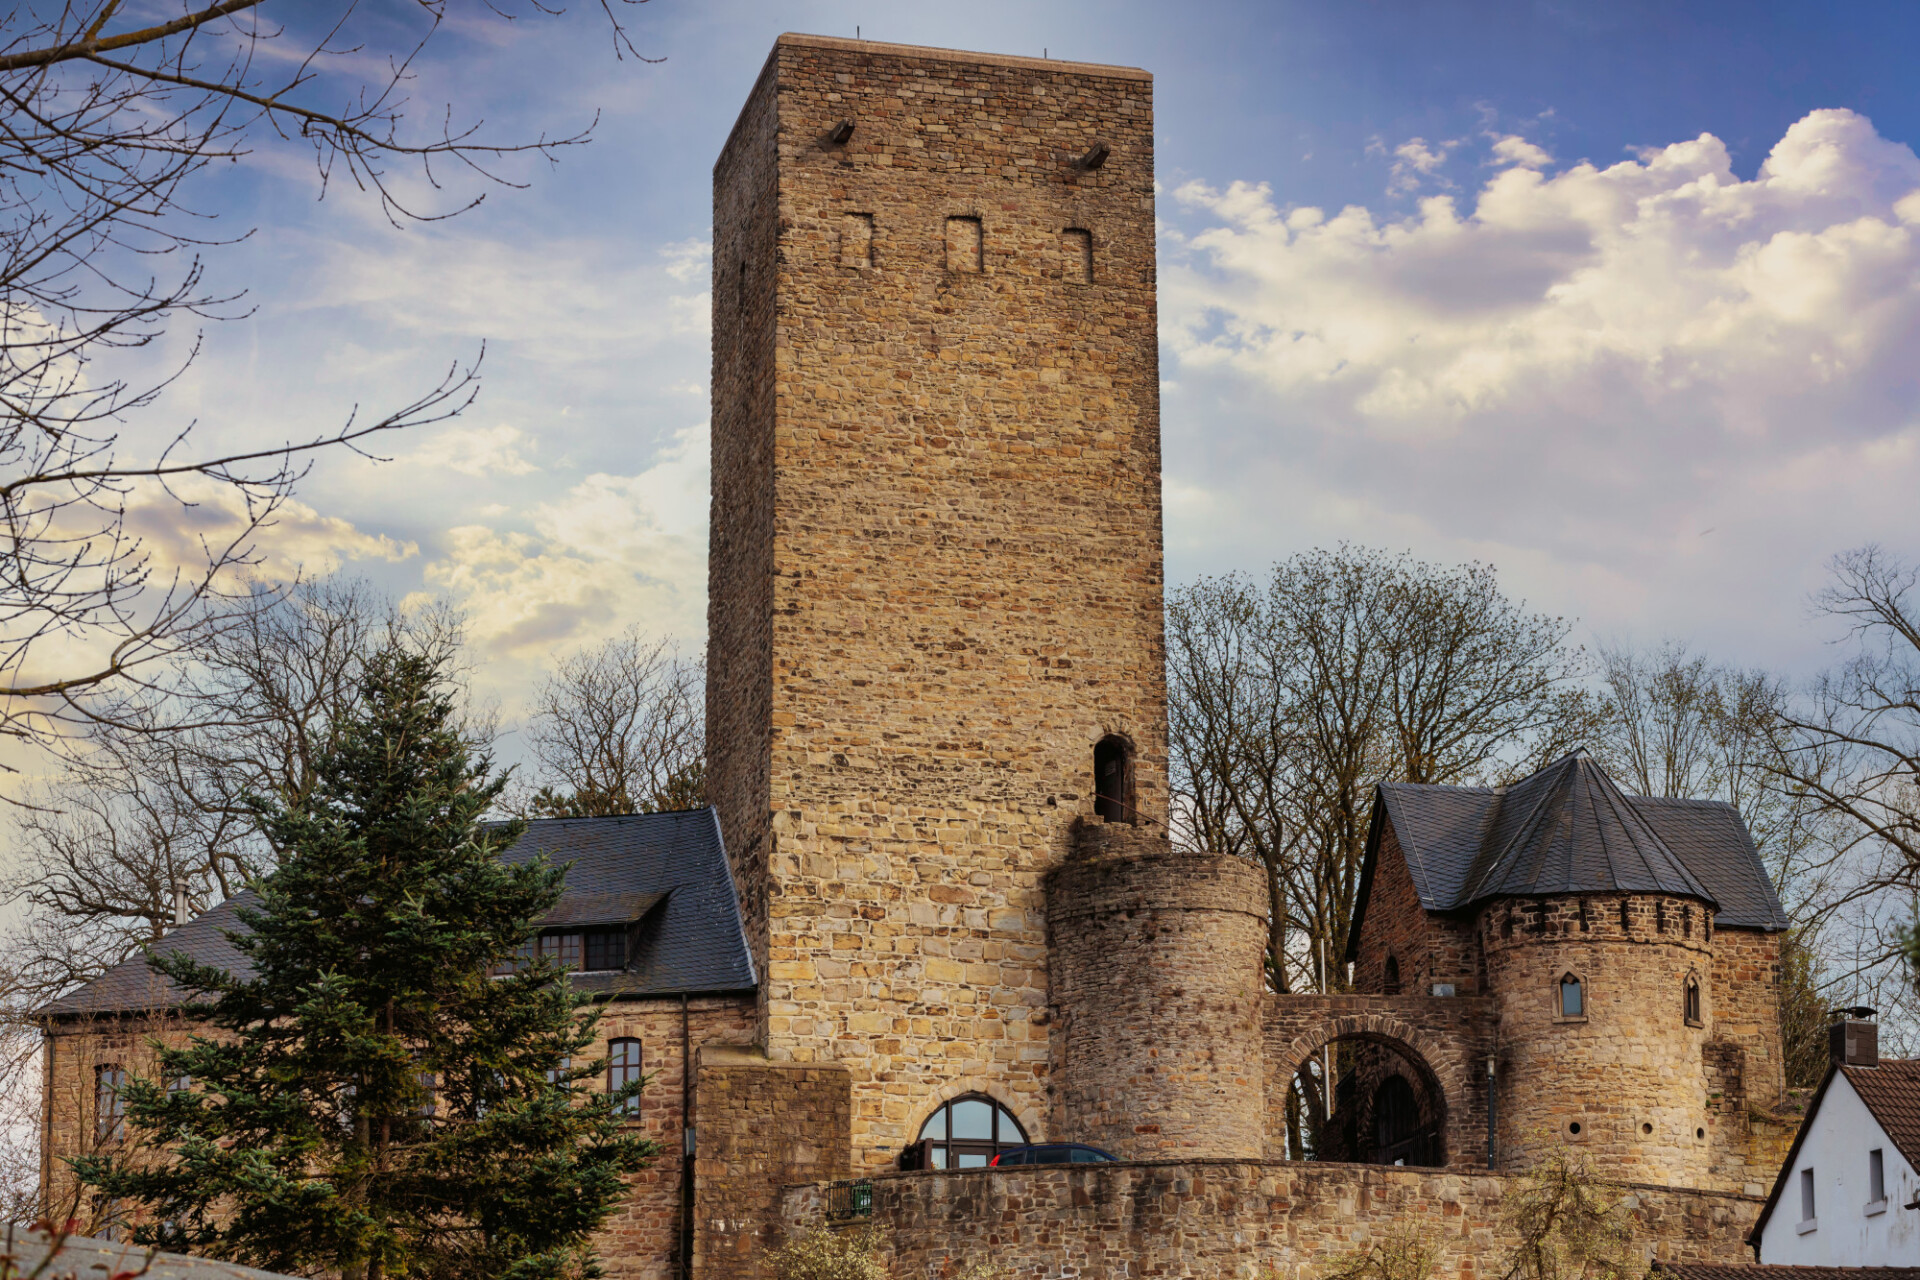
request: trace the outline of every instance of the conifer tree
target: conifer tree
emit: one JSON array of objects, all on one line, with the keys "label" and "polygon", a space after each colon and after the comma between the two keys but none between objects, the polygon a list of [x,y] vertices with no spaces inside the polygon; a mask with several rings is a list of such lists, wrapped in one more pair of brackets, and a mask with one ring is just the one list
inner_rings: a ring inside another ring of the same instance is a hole
[{"label": "conifer tree", "polygon": [[157,1048],[161,1081],[130,1079],[124,1092],[128,1128],[146,1140],[123,1152],[75,1160],[81,1179],[140,1214],[137,1242],[221,1256],[279,1272],[331,1272],[350,1280],[414,1277],[531,1280],[598,1274],[586,1241],[623,1193],[622,1174],[641,1168],[653,1147],[623,1129],[621,1115],[636,1086],[612,1096],[580,1086],[604,1066],[578,1057],[593,1040],[595,1017],[551,962],[514,965],[514,953],[560,896],[563,870],[540,859],[511,866],[498,856],[524,829],[481,821],[507,779],[461,737],[439,664],[415,653],[391,649],[368,664],[362,709],[322,759],[317,787],[299,807],[258,806],[280,859],[231,937],[252,970],[233,974],[173,952],[150,963],[191,993],[215,1031],[180,1049]]}]

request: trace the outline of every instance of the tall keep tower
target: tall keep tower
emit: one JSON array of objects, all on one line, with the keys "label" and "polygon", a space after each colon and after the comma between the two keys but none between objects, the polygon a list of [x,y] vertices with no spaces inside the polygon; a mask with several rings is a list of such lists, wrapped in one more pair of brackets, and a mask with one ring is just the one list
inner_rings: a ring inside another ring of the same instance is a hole
[{"label": "tall keep tower", "polygon": [[715,168],[713,291],[713,468],[709,627],[709,792],[720,812],[761,980],[759,1037],[771,1061],[844,1063],[852,1072],[854,1163],[875,1166],[913,1138],[930,1108],[968,1089],[993,1093],[1035,1137],[1048,1130],[1047,924],[1041,877],[1066,857],[1076,818],[1166,819],[1166,767],[1151,78],[1140,70],[789,35],[778,40]]}]

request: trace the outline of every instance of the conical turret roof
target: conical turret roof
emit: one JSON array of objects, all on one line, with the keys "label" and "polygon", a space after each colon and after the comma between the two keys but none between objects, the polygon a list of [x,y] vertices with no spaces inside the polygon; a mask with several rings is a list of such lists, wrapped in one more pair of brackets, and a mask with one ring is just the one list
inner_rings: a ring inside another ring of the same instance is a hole
[{"label": "conical turret roof", "polygon": [[1519,783],[1495,793],[1487,827],[1460,898],[1462,904],[1498,897],[1531,897],[1592,892],[1653,892],[1695,897],[1711,903],[1715,899],[1587,752],[1580,750],[1560,759]]}]

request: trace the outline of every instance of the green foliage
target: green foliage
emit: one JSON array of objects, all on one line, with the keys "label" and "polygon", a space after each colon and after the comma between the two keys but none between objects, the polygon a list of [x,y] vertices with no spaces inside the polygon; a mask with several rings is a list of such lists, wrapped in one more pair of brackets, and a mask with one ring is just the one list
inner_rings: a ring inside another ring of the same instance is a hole
[{"label": "green foliage", "polygon": [[1429,1280],[1437,1266],[1442,1250],[1437,1234],[1412,1223],[1402,1223],[1394,1226],[1383,1236],[1369,1241],[1332,1261],[1321,1280]]},{"label": "green foliage", "polygon": [[461,737],[438,661],[393,648],[368,662],[360,705],[320,758],[315,788],[295,806],[258,802],[262,825],[281,856],[231,938],[252,969],[235,975],[174,953],[150,963],[205,1001],[203,1012],[217,1033],[158,1053],[162,1080],[191,1079],[183,1090],[136,1078],[124,1090],[129,1125],[148,1152],[107,1153],[73,1161],[83,1182],[144,1212],[137,1242],[234,1259],[273,1271],[372,1280],[394,1275],[531,1280],[596,1274],[586,1243],[623,1193],[622,1175],[642,1167],[652,1145],[625,1132],[614,1108],[628,1097],[572,1088],[604,1066],[577,1057],[594,1039],[594,1020],[556,965],[538,962],[506,977],[489,977],[560,897],[563,870],[540,860],[510,866],[497,856],[522,830],[481,824],[506,781]]},{"label": "green foliage", "polygon": [[1597,1179],[1584,1159],[1564,1147],[1555,1147],[1550,1155],[1510,1186],[1502,1201],[1503,1222],[1517,1239],[1508,1254],[1500,1280],[1638,1280],[1647,1269],[1637,1256],[1628,1211],[1622,1203],[1624,1189]]},{"label": "green foliage", "polygon": [[770,1252],[767,1257],[768,1266],[776,1280],[886,1280],[887,1270],[878,1255],[882,1237],[875,1227],[836,1230],[819,1228]]}]

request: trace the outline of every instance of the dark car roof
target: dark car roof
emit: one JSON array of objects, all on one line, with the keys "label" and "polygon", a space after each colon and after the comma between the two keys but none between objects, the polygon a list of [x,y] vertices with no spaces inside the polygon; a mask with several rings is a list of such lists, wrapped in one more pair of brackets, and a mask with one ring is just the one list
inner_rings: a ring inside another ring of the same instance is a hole
[{"label": "dark car roof", "polygon": [[[1739,813],[1725,802],[1627,796],[1584,750],[1558,759],[1517,784],[1502,788],[1385,783],[1378,786],[1359,906],[1364,914],[1384,822],[1391,822],[1423,908],[1434,911],[1460,910],[1499,897],[1534,897],[1583,892],[1657,892],[1698,898],[1715,905],[1718,926],[1778,931],[1787,928],[1786,917]],[[1349,959],[1360,938],[1358,914],[1350,932]]]},{"label": "dark car roof", "polygon": [[[509,862],[522,862],[544,853],[557,863],[570,863],[562,898],[542,924],[577,926],[641,922],[634,960],[625,971],[573,975],[575,989],[614,996],[663,996],[751,991],[757,984],[715,810],[706,808],[663,813],[529,822],[524,836],[501,855]],[[41,1009],[54,1017],[167,1009],[178,1003],[181,993],[148,966],[144,957],[136,957]],[[240,894],[172,931],[154,947],[158,952],[182,951],[199,962],[245,973],[247,964],[226,935],[241,929],[236,912],[258,900],[251,892]]]}]

